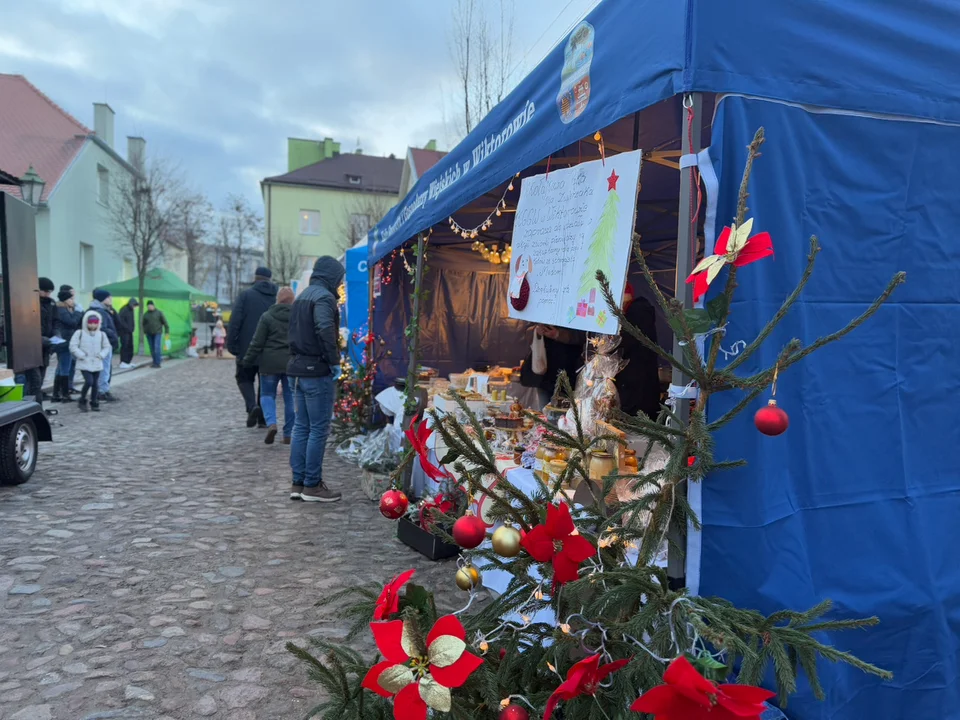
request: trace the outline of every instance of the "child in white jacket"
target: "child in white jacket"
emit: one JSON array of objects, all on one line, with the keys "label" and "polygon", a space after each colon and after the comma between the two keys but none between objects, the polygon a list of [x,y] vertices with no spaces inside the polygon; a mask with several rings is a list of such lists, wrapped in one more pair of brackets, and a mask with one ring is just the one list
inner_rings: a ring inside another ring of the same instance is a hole
[{"label": "child in white jacket", "polygon": [[90,410],[99,411],[99,378],[103,365],[103,360],[111,354],[111,346],[106,334],[100,328],[101,318],[97,312],[87,311],[83,317],[80,329],[76,331],[70,341],[70,351],[77,361],[77,366],[82,372],[84,383],[79,402],[80,411],[88,411],[87,402],[87,393],[90,392]]}]

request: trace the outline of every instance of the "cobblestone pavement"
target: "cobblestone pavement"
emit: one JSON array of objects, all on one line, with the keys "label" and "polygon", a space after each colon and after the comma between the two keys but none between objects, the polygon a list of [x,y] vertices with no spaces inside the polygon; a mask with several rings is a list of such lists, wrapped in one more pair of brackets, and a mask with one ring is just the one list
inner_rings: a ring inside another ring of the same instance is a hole
[{"label": "cobblestone pavement", "polygon": [[383,582],[408,567],[417,567],[420,582],[439,589],[438,605],[451,609],[457,602],[452,563],[431,563],[396,541],[393,527],[359,491],[359,471],[329,453],[324,474],[329,484],[344,491],[343,503],[318,506],[288,501],[288,446],[262,444],[262,431],[246,429],[231,362],[196,359],[116,378],[115,393],[122,400],[84,416],[74,406],[62,407],[53,444],[42,444],[37,472],[27,485],[0,490],[0,720],[101,720],[106,718],[272,720],[301,719],[318,699],[317,689],[283,645],[314,635],[329,639],[342,637],[347,627],[335,611],[313,607],[325,593],[361,581]]}]

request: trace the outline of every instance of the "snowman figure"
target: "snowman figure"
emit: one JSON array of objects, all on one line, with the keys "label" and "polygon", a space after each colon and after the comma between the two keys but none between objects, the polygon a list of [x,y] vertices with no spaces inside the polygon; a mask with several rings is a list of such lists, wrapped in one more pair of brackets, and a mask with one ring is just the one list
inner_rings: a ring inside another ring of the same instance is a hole
[{"label": "snowman figure", "polygon": [[514,273],[511,280],[509,293],[511,306],[518,311],[523,311],[528,304],[530,293],[530,287],[527,275],[532,272],[532,259],[528,256],[522,254],[517,257],[514,267]]}]

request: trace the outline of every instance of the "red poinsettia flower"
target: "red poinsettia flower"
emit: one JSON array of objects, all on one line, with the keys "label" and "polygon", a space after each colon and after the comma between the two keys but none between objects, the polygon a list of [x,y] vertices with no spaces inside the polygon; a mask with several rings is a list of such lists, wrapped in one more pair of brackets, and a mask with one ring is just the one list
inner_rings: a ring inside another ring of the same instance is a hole
[{"label": "red poinsettia flower", "polygon": [[473,672],[483,663],[482,659],[466,651],[466,631],[455,615],[447,615],[438,620],[426,638],[426,648],[422,646],[409,626],[403,621],[371,623],[371,629],[378,648],[386,660],[370,668],[361,685],[383,697],[394,697],[394,716],[396,720],[426,720],[428,707],[443,712],[449,712],[451,708],[450,689],[462,686]]},{"label": "red poinsettia flower", "polygon": [[411,419],[410,426],[404,433],[418,456],[421,466],[427,476],[433,480],[437,480],[448,477],[448,473],[432,464],[429,459],[429,451],[426,443],[433,432],[432,428],[429,428],[426,421],[422,419],[418,422],[416,417]]},{"label": "red poinsettia flower", "polygon": [[686,282],[694,284],[694,302],[705,294],[709,286],[725,265],[730,264],[741,267],[774,254],[771,237],[767,231],[750,237],[754,219],[748,219],[741,227],[725,227],[717,241],[713,255],[704,258],[693,270]]},{"label": "red poinsettia flower", "polygon": [[385,586],[378,599],[376,605],[373,615],[373,620],[378,621],[386,620],[387,618],[399,611],[399,593],[404,584],[409,581],[416,571],[414,569],[410,569],[397,577]]},{"label": "red poinsettia flower", "polygon": [[760,715],[766,710],[764,703],[776,694],[753,686],[727,684],[718,686],[704,678],[685,657],[681,656],[672,662],[663,676],[665,684],[653,688],[642,695],[631,707],[633,711],[653,714],[657,720],[760,720]]},{"label": "red poinsettia flower", "polygon": [[600,666],[600,655],[595,655],[575,664],[568,672],[565,680],[550,697],[547,703],[543,720],[549,720],[557,703],[562,699],[568,701],[581,695],[594,695],[600,684],[612,673],[629,663],[629,659],[620,660],[615,662]]},{"label": "red poinsettia flower", "polygon": [[558,506],[551,505],[547,506],[547,519],[545,524],[536,526],[522,538],[521,544],[536,561],[543,563],[552,561],[554,570],[554,584],[563,584],[577,579],[580,564],[595,554],[597,550],[585,538],[575,533],[576,529],[566,503],[562,503]]}]

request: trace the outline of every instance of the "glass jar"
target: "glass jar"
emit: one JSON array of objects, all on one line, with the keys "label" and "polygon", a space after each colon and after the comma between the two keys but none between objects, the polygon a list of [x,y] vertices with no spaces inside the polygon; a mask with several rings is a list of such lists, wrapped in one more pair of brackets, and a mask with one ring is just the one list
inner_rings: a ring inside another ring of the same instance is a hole
[{"label": "glass jar", "polygon": [[555,459],[547,462],[547,477],[546,482],[552,486],[559,478],[567,468],[567,462],[560,459]]},{"label": "glass jar", "polygon": [[516,446],[514,449],[514,463],[518,466],[522,466],[522,457],[525,451],[525,446]]},{"label": "glass jar", "polygon": [[590,454],[589,470],[588,473],[590,479],[602,486],[604,477],[611,475],[615,472],[617,468],[615,459],[612,453],[605,452],[594,452]]},{"label": "glass jar", "polygon": [[548,476],[548,467],[550,462],[558,458],[558,451],[556,447],[545,443],[541,446],[543,450],[542,455],[542,460],[539,473],[535,473],[541,482],[547,482]]}]

